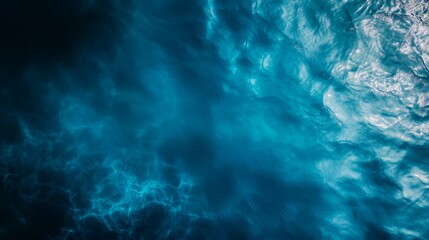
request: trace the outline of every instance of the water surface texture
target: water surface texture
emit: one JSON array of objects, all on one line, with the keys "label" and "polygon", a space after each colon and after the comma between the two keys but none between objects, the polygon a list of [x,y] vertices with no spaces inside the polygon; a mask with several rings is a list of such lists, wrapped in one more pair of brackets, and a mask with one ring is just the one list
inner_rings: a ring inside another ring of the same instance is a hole
[{"label": "water surface texture", "polygon": [[134,239],[138,240],[175,239],[429,239],[429,2],[425,0],[203,0],[199,1],[173,0],[63,0],[14,0],[0,2],[0,239]]}]

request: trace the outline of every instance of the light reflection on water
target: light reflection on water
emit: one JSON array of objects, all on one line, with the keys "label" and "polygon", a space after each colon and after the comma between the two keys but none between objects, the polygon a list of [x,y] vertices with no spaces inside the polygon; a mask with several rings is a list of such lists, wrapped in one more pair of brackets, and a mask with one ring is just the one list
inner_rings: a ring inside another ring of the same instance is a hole
[{"label": "light reflection on water", "polygon": [[[1,200],[0,238],[13,239],[34,237],[41,239],[267,239],[429,239],[429,211],[429,3],[423,0],[395,1],[240,1],[210,0],[206,2],[156,1],[138,3],[103,5],[86,5],[94,18],[84,18],[89,22],[76,40],[78,47],[62,41],[48,57],[29,47],[22,57],[15,57],[13,67],[0,67],[0,77],[14,80],[2,84],[1,101]],[[2,49],[8,58],[15,50]],[[34,42],[36,47],[46,50],[47,46]]]}]

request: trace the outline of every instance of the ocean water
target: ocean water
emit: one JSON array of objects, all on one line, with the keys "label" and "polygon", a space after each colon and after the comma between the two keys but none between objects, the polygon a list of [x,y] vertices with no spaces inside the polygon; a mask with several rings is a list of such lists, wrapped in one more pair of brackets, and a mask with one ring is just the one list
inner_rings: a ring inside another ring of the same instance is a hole
[{"label": "ocean water", "polygon": [[91,0],[36,1],[17,0],[0,3],[0,239],[233,239],[429,239],[429,2],[425,0],[204,0],[199,1],[157,0]]}]

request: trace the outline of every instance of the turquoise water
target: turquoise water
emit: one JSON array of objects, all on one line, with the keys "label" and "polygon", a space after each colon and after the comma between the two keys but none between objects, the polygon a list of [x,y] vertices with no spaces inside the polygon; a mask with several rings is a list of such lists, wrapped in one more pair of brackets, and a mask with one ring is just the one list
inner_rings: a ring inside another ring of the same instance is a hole
[{"label": "turquoise water", "polygon": [[65,1],[64,6],[45,0],[34,6],[22,0],[18,4],[9,3],[0,11],[4,21],[0,25],[4,34],[0,38],[0,115],[0,239],[11,239],[429,239],[429,1],[422,0],[237,1],[216,0],[200,1],[98,1]]}]

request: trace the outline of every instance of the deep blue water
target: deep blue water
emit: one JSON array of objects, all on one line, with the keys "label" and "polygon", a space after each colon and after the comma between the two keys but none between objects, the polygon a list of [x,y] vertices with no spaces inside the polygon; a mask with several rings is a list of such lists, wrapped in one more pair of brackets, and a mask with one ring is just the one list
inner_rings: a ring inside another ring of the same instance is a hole
[{"label": "deep blue water", "polygon": [[166,0],[61,0],[16,0],[0,2],[0,239],[256,239],[429,239],[429,2],[425,0],[257,0],[253,1],[219,0],[192,1]]}]

